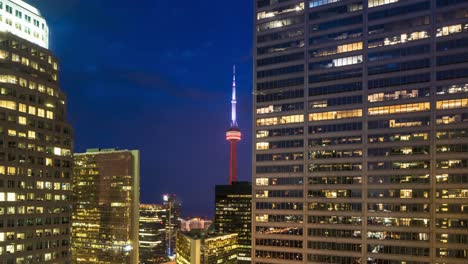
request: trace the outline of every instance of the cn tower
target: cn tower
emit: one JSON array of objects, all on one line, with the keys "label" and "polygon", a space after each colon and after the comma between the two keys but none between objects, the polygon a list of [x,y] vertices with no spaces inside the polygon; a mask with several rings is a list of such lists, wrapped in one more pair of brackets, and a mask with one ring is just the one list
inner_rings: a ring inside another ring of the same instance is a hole
[{"label": "cn tower", "polygon": [[241,132],[238,126],[236,118],[236,89],[235,70],[235,66],[233,66],[233,73],[232,94],[232,98],[231,103],[232,107],[231,111],[231,123],[229,128],[226,133],[226,140],[230,142],[230,167],[229,184],[232,185],[232,183],[237,181],[237,145],[236,147],[237,142],[241,140]]}]

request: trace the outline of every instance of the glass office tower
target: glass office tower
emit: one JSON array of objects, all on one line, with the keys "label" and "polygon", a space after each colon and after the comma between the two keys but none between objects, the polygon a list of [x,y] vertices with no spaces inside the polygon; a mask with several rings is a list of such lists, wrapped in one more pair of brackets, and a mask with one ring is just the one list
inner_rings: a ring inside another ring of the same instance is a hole
[{"label": "glass office tower", "polygon": [[140,204],[139,219],[139,264],[148,264],[161,263],[168,260],[166,252],[166,230],[165,219],[168,211],[160,204]]},{"label": "glass office tower", "polygon": [[140,179],[139,172],[139,150],[96,149],[89,149],[84,153],[74,154],[73,183],[73,200],[74,204],[72,218],[72,263],[138,264],[139,250],[139,183]]},{"label": "glass office tower", "polygon": [[2,0],[0,4],[0,263],[70,263],[71,193],[72,141],[72,129],[66,118],[66,97],[58,84],[58,60],[48,48],[49,35],[47,23],[36,8],[18,0]]},{"label": "glass office tower", "polygon": [[466,263],[468,247],[468,152],[468,1],[460,0],[256,0],[255,4],[254,69],[254,107],[253,229],[253,263],[372,263],[393,264]]}]

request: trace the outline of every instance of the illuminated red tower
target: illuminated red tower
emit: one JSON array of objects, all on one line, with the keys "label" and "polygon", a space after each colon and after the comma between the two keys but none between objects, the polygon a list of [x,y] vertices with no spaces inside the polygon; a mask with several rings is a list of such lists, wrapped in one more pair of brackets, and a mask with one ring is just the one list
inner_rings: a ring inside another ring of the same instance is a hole
[{"label": "illuminated red tower", "polygon": [[236,147],[237,142],[241,140],[241,132],[238,126],[236,118],[236,91],[235,70],[235,66],[233,66],[233,75],[232,94],[232,98],[231,103],[232,107],[231,120],[231,124],[229,128],[226,133],[226,138],[230,143],[230,168],[229,185],[237,181],[237,145]]}]

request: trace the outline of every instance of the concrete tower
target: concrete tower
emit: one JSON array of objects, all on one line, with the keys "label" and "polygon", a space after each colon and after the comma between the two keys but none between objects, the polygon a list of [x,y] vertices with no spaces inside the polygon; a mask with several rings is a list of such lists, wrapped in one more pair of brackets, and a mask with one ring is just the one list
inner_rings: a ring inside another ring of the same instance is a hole
[{"label": "concrete tower", "polygon": [[226,138],[230,143],[230,169],[229,184],[237,181],[237,145],[236,147],[237,142],[241,140],[241,132],[238,126],[236,118],[236,91],[235,70],[235,66],[233,66],[233,77],[232,92],[232,96],[231,105],[232,103],[231,123],[230,127],[226,133]]}]

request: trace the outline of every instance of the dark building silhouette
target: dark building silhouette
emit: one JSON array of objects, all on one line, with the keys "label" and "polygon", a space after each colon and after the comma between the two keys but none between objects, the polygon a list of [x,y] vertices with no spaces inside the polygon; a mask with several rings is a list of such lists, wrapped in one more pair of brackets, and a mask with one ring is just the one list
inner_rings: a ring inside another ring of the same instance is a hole
[{"label": "dark building silhouette", "polygon": [[251,210],[252,188],[251,183],[247,182],[232,182],[232,185],[217,185],[215,189],[215,211],[214,228],[216,232],[224,234],[237,233],[238,235],[238,263],[251,263]]}]

